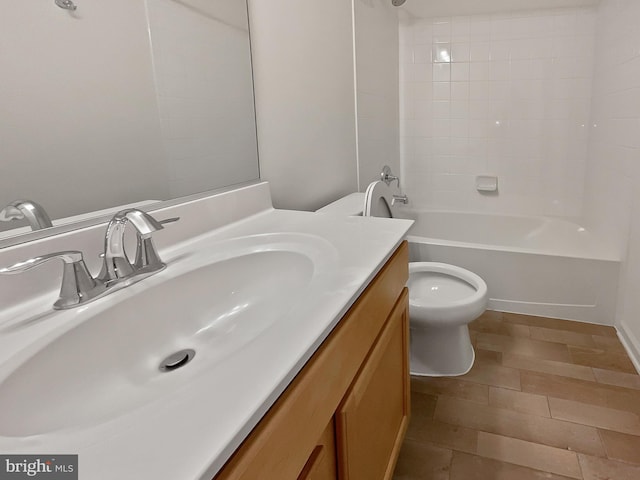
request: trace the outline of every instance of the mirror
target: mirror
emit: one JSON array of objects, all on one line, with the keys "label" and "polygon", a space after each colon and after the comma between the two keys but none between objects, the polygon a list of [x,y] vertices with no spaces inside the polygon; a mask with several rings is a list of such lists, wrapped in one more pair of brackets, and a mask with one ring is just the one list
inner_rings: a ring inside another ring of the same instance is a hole
[{"label": "mirror", "polygon": [[[22,2],[0,0],[4,12],[0,17],[0,69],[3,73],[0,101],[0,208],[17,199],[30,199],[45,207],[55,227],[37,231],[39,237],[60,230],[55,225],[83,220],[125,205],[150,205],[259,178],[253,88],[246,0],[111,0],[107,2],[84,0],[33,0]],[[25,220],[0,221],[0,247],[35,238]]]}]

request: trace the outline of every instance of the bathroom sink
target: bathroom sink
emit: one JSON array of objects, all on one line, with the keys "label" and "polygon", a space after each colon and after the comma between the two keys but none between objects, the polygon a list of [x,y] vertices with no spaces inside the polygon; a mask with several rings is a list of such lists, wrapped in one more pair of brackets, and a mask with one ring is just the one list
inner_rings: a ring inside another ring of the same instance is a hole
[{"label": "bathroom sink", "polygon": [[220,364],[256,339],[277,322],[283,322],[306,296],[331,255],[330,246],[306,238],[266,243],[264,238],[251,238],[234,243],[220,255],[195,255],[185,264],[194,266],[174,277],[161,280],[136,294],[107,306],[47,345],[11,372],[0,385],[0,435],[10,437],[35,435],[92,425],[112,419],[176,391],[214,367],[231,368]]}]

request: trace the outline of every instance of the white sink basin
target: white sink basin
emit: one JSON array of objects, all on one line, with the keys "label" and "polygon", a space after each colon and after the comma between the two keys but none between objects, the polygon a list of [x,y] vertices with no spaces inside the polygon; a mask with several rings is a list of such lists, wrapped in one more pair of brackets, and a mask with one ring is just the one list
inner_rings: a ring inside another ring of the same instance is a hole
[{"label": "white sink basin", "polygon": [[[47,345],[10,373],[0,385],[0,436],[31,436],[97,424],[119,416],[172,393],[208,370],[223,363],[276,322],[283,321],[296,305],[304,301],[309,288],[322,272],[328,258],[332,258],[330,246],[310,237],[275,241],[257,236],[227,243],[233,247],[216,256],[211,254],[188,257],[186,265],[202,265],[161,282],[92,314],[91,306],[87,307],[88,319]],[[196,353],[191,361],[171,371],[160,371],[162,360],[183,349],[192,349]],[[167,273],[180,266],[168,264]]]}]

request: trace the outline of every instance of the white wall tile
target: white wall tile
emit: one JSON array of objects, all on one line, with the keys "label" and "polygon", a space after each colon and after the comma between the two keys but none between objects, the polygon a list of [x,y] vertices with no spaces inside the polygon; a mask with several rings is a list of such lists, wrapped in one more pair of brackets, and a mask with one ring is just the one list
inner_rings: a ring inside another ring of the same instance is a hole
[{"label": "white wall tile", "polygon": [[[420,123],[413,123],[415,137],[403,138],[402,142],[421,137],[433,140],[422,144],[420,151],[402,170],[410,175],[419,170],[423,173],[413,186],[430,184],[435,192],[420,193],[413,203],[424,207],[519,213],[548,214],[578,216],[581,210],[588,137],[586,130],[592,86],[596,9],[571,9],[536,11],[524,14],[492,15],[415,20],[413,33],[423,30],[431,32],[432,62],[431,89],[425,88],[429,81],[420,83],[422,91],[430,91],[432,97],[412,100],[419,113]],[[489,200],[477,194],[470,178],[491,169],[506,178],[505,190]],[[631,123],[608,121],[601,126],[601,130],[612,131],[627,144],[633,140]],[[554,182],[545,182],[544,175],[553,170]],[[420,162],[428,163],[428,169],[419,169]],[[424,35],[420,42],[426,45],[429,40]]]},{"label": "white wall tile", "polygon": [[452,82],[462,82],[460,81],[468,82],[470,79],[470,65],[468,61],[464,62],[458,63],[451,63],[451,78],[450,78]]},{"label": "white wall tile", "polygon": [[432,76],[434,82],[449,82],[451,79],[451,63],[435,63],[433,66],[433,78]]},{"label": "white wall tile", "polygon": [[451,47],[452,57],[453,62],[470,62],[470,43],[453,43]]}]

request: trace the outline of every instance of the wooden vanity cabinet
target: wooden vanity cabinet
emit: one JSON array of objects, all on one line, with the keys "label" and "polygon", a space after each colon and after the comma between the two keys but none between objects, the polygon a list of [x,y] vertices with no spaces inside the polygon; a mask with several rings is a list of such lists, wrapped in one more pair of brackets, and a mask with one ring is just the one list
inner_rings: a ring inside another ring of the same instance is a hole
[{"label": "wooden vanity cabinet", "polygon": [[335,439],[335,430],[333,418],[332,418],[313,450],[297,480],[336,480],[337,462]]},{"label": "wooden vanity cabinet", "polygon": [[380,336],[338,410],[335,418],[336,424],[338,451],[339,478],[343,480],[376,479],[388,479],[392,477],[396,459],[400,450],[408,422],[410,391],[407,357],[408,347],[408,319],[407,302],[408,292],[406,288],[390,316]]},{"label": "wooden vanity cabinet", "polygon": [[408,244],[403,242],[323,343],[217,475],[214,480],[386,480],[391,478],[409,419],[408,320],[408,294],[405,285],[408,278]]}]

